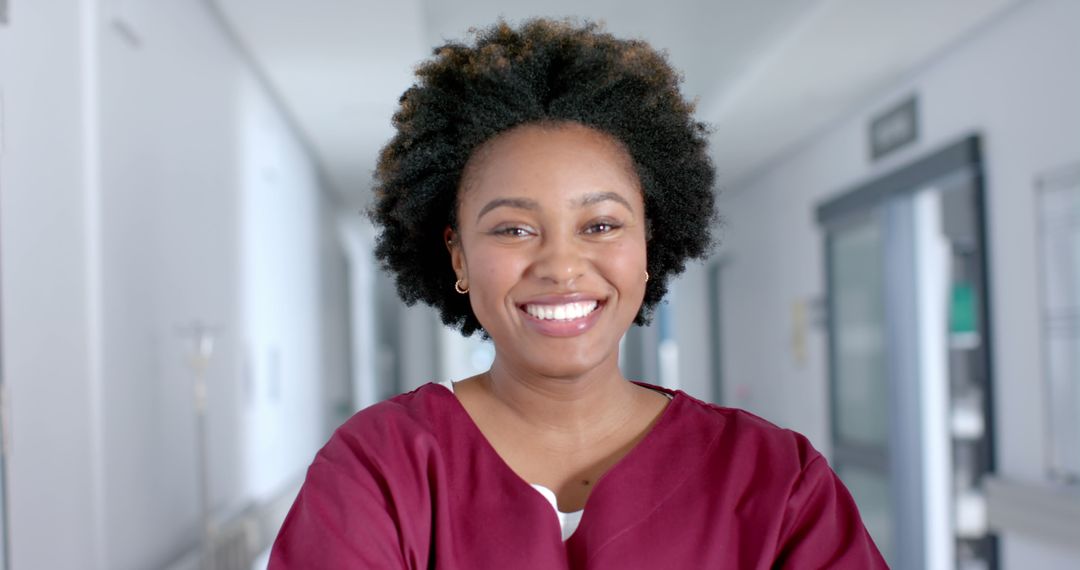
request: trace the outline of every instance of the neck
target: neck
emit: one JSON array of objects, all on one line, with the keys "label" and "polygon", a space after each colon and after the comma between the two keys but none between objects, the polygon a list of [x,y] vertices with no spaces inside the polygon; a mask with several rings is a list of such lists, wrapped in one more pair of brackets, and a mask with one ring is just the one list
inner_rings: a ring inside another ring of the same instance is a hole
[{"label": "neck", "polygon": [[626,380],[617,366],[617,353],[600,365],[578,376],[556,378],[524,373],[497,357],[490,370],[477,379],[486,392],[517,420],[567,446],[588,445],[623,426],[635,416],[641,403],[639,387]]}]

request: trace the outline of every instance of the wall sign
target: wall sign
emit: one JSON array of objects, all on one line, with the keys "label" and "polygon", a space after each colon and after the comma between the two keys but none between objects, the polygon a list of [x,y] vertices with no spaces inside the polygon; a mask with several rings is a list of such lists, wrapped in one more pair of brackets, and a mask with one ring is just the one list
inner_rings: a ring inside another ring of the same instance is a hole
[{"label": "wall sign", "polygon": [[873,118],[870,124],[869,132],[870,152],[872,160],[877,160],[896,150],[905,146],[917,140],[919,132],[917,97],[914,94],[897,105]]}]

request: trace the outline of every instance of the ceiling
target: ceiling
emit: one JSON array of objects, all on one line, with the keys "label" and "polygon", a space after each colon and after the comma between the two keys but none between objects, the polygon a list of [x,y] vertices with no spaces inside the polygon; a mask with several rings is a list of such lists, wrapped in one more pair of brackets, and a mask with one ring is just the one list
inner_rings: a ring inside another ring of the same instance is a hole
[{"label": "ceiling", "polygon": [[605,22],[608,30],[618,36],[643,38],[668,52],[671,62],[684,73],[684,94],[698,101],[698,117],[713,126],[712,149],[723,187],[738,186],[784,153],[899,81],[1021,0],[672,0],[660,2],[604,0],[589,1],[473,0],[464,1],[406,0],[379,2],[372,0],[212,0],[296,123],[344,207],[359,208],[367,201],[377,152],[393,134],[390,120],[401,94],[412,84],[412,69],[443,41],[464,38],[469,27],[488,25],[501,16],[513,22],[532,16],[573,16]]}]

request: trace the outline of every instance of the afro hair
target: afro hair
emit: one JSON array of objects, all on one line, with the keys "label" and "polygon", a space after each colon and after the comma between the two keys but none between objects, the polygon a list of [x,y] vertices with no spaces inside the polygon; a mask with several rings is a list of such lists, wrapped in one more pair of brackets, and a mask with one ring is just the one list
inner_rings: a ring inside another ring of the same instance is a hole
[{"label": "afro hair", "polygon": [[374,251],[383,268],[393,274],[399,295],[408,306],[421,301],[439,310],[443,322],[468,336],[483,328],[473,313],[467,296],[454,293],[455,276],[444,240],[444,228],[456,226],[457,196],[465,167],[475,150],[496,135],[525,124],[578,123],[611,136],[627,150],[640,181],[648,224],[647,269],[650,277],[635,324],[644,325],[666,293],[669,277],[684,271],[686,259],[707,257],[712,242],[711,231],[715,217],[713,188],[715,172],[707,150],[708,128],[693,118],[693,106],[680,95],[681,78],[660,54],[643,41],[616,39],[596,23],[565,20],[532,19],[515,28],[502,21],[489,28],[473,31],[473,45],[450,42],[434,50],[433,57],[416,68],[417,82],[403,94],[393,121],[397,133],[381,151],[375,175],[375,201],[368,215],[380,231]]}]

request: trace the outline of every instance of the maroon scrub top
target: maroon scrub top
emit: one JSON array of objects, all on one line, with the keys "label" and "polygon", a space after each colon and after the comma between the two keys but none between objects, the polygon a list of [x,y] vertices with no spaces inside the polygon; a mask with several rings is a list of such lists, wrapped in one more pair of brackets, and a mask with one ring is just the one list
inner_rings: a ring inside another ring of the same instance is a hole
[{"label": "maroon scrub top", "polygon": [[641,384],[674,396],[649,433],[595,484],[576,532],[564,543],[552,505],[499,458],[452,392],[437,384],[431,384],[360,411],[340,427],[315,457],[304,484],[275,541],[269,569],[405,568],[472,569],[558,569],[837,568],[870,569],[887,567],[862,522],[849,493],[823,458],[802,435],[776,426],[749,413],[705,403],[684,393]]}]

